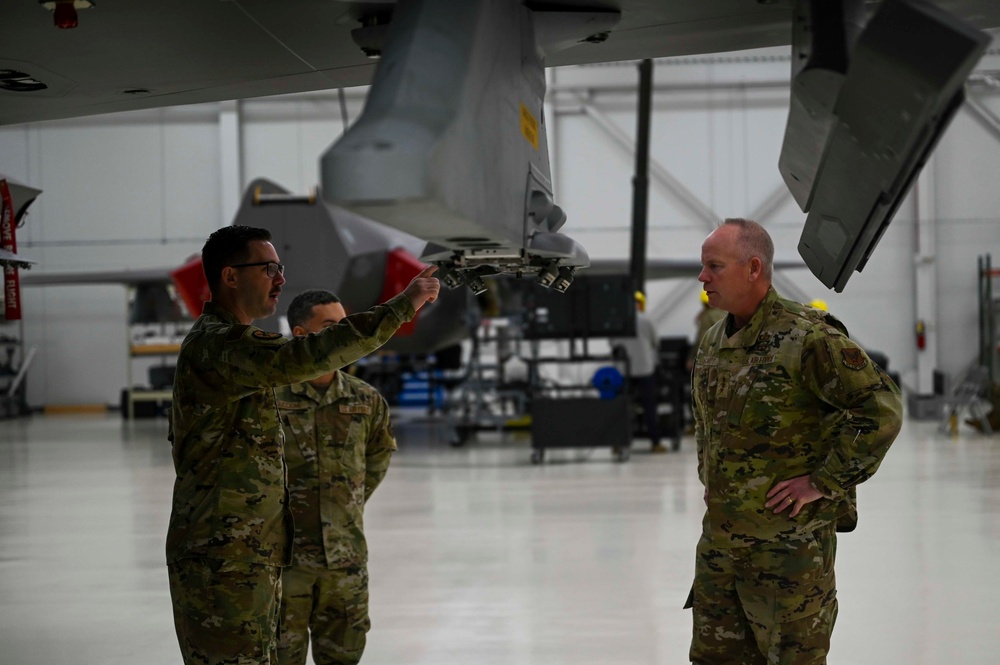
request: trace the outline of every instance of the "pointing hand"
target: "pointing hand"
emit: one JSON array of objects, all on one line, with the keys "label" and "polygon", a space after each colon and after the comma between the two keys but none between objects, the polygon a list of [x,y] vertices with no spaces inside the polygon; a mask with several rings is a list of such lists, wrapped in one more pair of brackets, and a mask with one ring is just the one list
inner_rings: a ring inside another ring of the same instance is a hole
[{"label": "pointing hand", "polygon": [[437,277],[432,277],[433,273],[438,270],[437,266],[431,265],[426,268],[409,283],[403,292],[410,300],[415,310],[419,310],[426,302],[433,302],[437,299],[440,289],[440,282]]}]

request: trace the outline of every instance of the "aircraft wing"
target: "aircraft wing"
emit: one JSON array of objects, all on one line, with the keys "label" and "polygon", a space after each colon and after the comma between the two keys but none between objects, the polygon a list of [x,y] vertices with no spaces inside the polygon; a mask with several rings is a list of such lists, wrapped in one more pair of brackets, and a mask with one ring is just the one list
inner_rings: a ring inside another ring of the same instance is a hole
[{"label": "aircraft wing", "polygon": [[171,273],[177,268],[152,268],[148,269],[129,269],[105,271],[43,272],[33,271],[21,275],[21,286],[116,285],[134,287],[135,292],[130,304],[129,321],[133,323],[169,323],[178,322],[185,319],[185,315],[181,310],[177,299],[168,287],[173,284]]},{"label": "aircraft wing", "polygon": [[[76,1],[76,5],[94,5],[76,10],[76,27],[61,29],[54,23],[72,24],[40,3],[28,0],[4,3],[0,34],[0,124],[14,124],[132,110],[363,85],[371,81],[376,66],[351,36],[353,31],[384,19],[395,3],[303,0],[172,0],[168,3],[126,2],[120,0]],[[616,0],[597,4],[603,9],[620,11],[620,20],[601,43],[579,43],[546,56],[546,67],[739,50],[791,43],[792,0],[699,0],[695,2],[664,2],[660,0]],[[1000,4],[992,0],[939,0],[936,4],[978,27],[1000,26]],[[580,0],[550,0],[524,4],[551,10],[579,8]]]},{"label": "aircraft wing", "polygon": [[81,285],[116,284],[128,285],[149,284],[172,284],[170,273],[175,267],[165,268],[134,269],[107,271],[47,272],[31,271],[20,276],[20,283],[24,286]]},{"label": "aircraft wing", "polygon": [[[22,269],[29,269],[35,262],[20,256],[13,252],[4,249],[0,249],[0,267],[9,266]],[[24,283],[24,276],[20,276],[21,283]]]},{"label": "aircraft wing", "polygon": [[[648,280],[657,280],[677,278],[697,278],[702,269],[701,260],[693,259],[648,259],[645,264],[645,275]],[[629,263],[627,259],[591,259],[591,266],[582,271],[586,274],[627,274],[629,270]],[[802,260],[775,260],[773,266],[776,270],[789,269],[803,269],[808,267]]]}]

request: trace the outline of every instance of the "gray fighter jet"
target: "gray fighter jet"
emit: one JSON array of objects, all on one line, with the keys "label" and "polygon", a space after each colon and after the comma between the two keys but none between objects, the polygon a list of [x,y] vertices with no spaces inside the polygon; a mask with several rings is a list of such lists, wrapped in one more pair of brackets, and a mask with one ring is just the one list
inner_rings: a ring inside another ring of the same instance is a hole
[{"label": "gray fighter jet", "polygon": [[590,263],[586,251],[562,232],[572,226],[553,197],[546,144],[544,67],[658,57],[792,45],[792,104],[779,168],[801,208],[809,213],[799,249],[810,268],[826,285],[841,291],[852,271],[862,268],[963,97],[963,84],[990,40],[980,29],[1000,26],[1000,4],[994,0],[704,0],[689,2],[654,0],[389,0],[360,2],[331,0],[173,0],[163,3],[108,0],[5,3],[0,29],[0,125],[144,108],[368,84],[373,84],[363,116],[323,157],[320,168],[323,194],[328,200],[423,239],[420,259],[438,264],[445,284],[483,290],[482,277],[502,273],[526,275],[561,291]]}]

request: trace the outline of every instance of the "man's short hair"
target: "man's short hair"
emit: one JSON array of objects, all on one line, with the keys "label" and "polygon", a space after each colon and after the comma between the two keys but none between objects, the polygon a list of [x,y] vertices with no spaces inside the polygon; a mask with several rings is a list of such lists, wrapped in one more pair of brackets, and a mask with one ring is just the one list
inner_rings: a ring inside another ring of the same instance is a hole
[{"label": "man's short hair", "polygon": [[295,297],[288,306],[286,317],[291,331],[297,326],[303,326],[312,317],[315,306],[341,302],[338,296],[329,291],[322,289],[311,289],[302,292]]},{"label": "man's short hair", "polygon": [[740,254],[740,260],[745,262],[756,256],[762,261],[763,276],[771,280],[773,269],[774,245],[769,233],[757,221],[741,218],[728,218],[724,220],[723,225],[731,225],[739,227],[740,231],[738,239]]},{"label": "man's short hair", "polygon": [[211,293],[215,295],[223,268],[227,266],[247,262],[250,257],[250,243],[254,241],[271,241],[271,233],[265,229],[238,225],[234,225],[218,229],[210,235],[202,250],[202,265]]}]

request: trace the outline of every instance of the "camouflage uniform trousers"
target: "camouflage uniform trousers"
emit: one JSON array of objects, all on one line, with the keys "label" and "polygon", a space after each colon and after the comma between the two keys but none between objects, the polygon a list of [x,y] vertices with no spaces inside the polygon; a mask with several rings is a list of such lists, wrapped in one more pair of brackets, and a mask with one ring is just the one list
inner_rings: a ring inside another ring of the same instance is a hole
[{"label": "camouflage uniform trousers", "polygon": [[205,558],[184,558],[167,565],[177,636],[185,665],[276,665],[276,643],[278,610],[281,594],[281,567],[270,565]]},{"label": "camouflage uniform trousers", "polygon": [[278,662],[282,665],[301,665],[305,663],[311,631],[313,661],[318,665],[354,665],[360,661],[366,644],[366,635],[370,628],[368,583],[369,579],[366,567],[356,566],[334,569],[294,566],[283,569],[282,578],[283,591],[278,645]]},{"label": "camouflage uniform trousers", "polygon": [[838,608],[834,570],[836,535],[833,524],[797,538],[772,541],[757,545],[735,548],[715,548],[704,536],[698,544],[694,587],[692,592],[694,628],[690,656],[691,662],[703,665],[825,665]]}]

